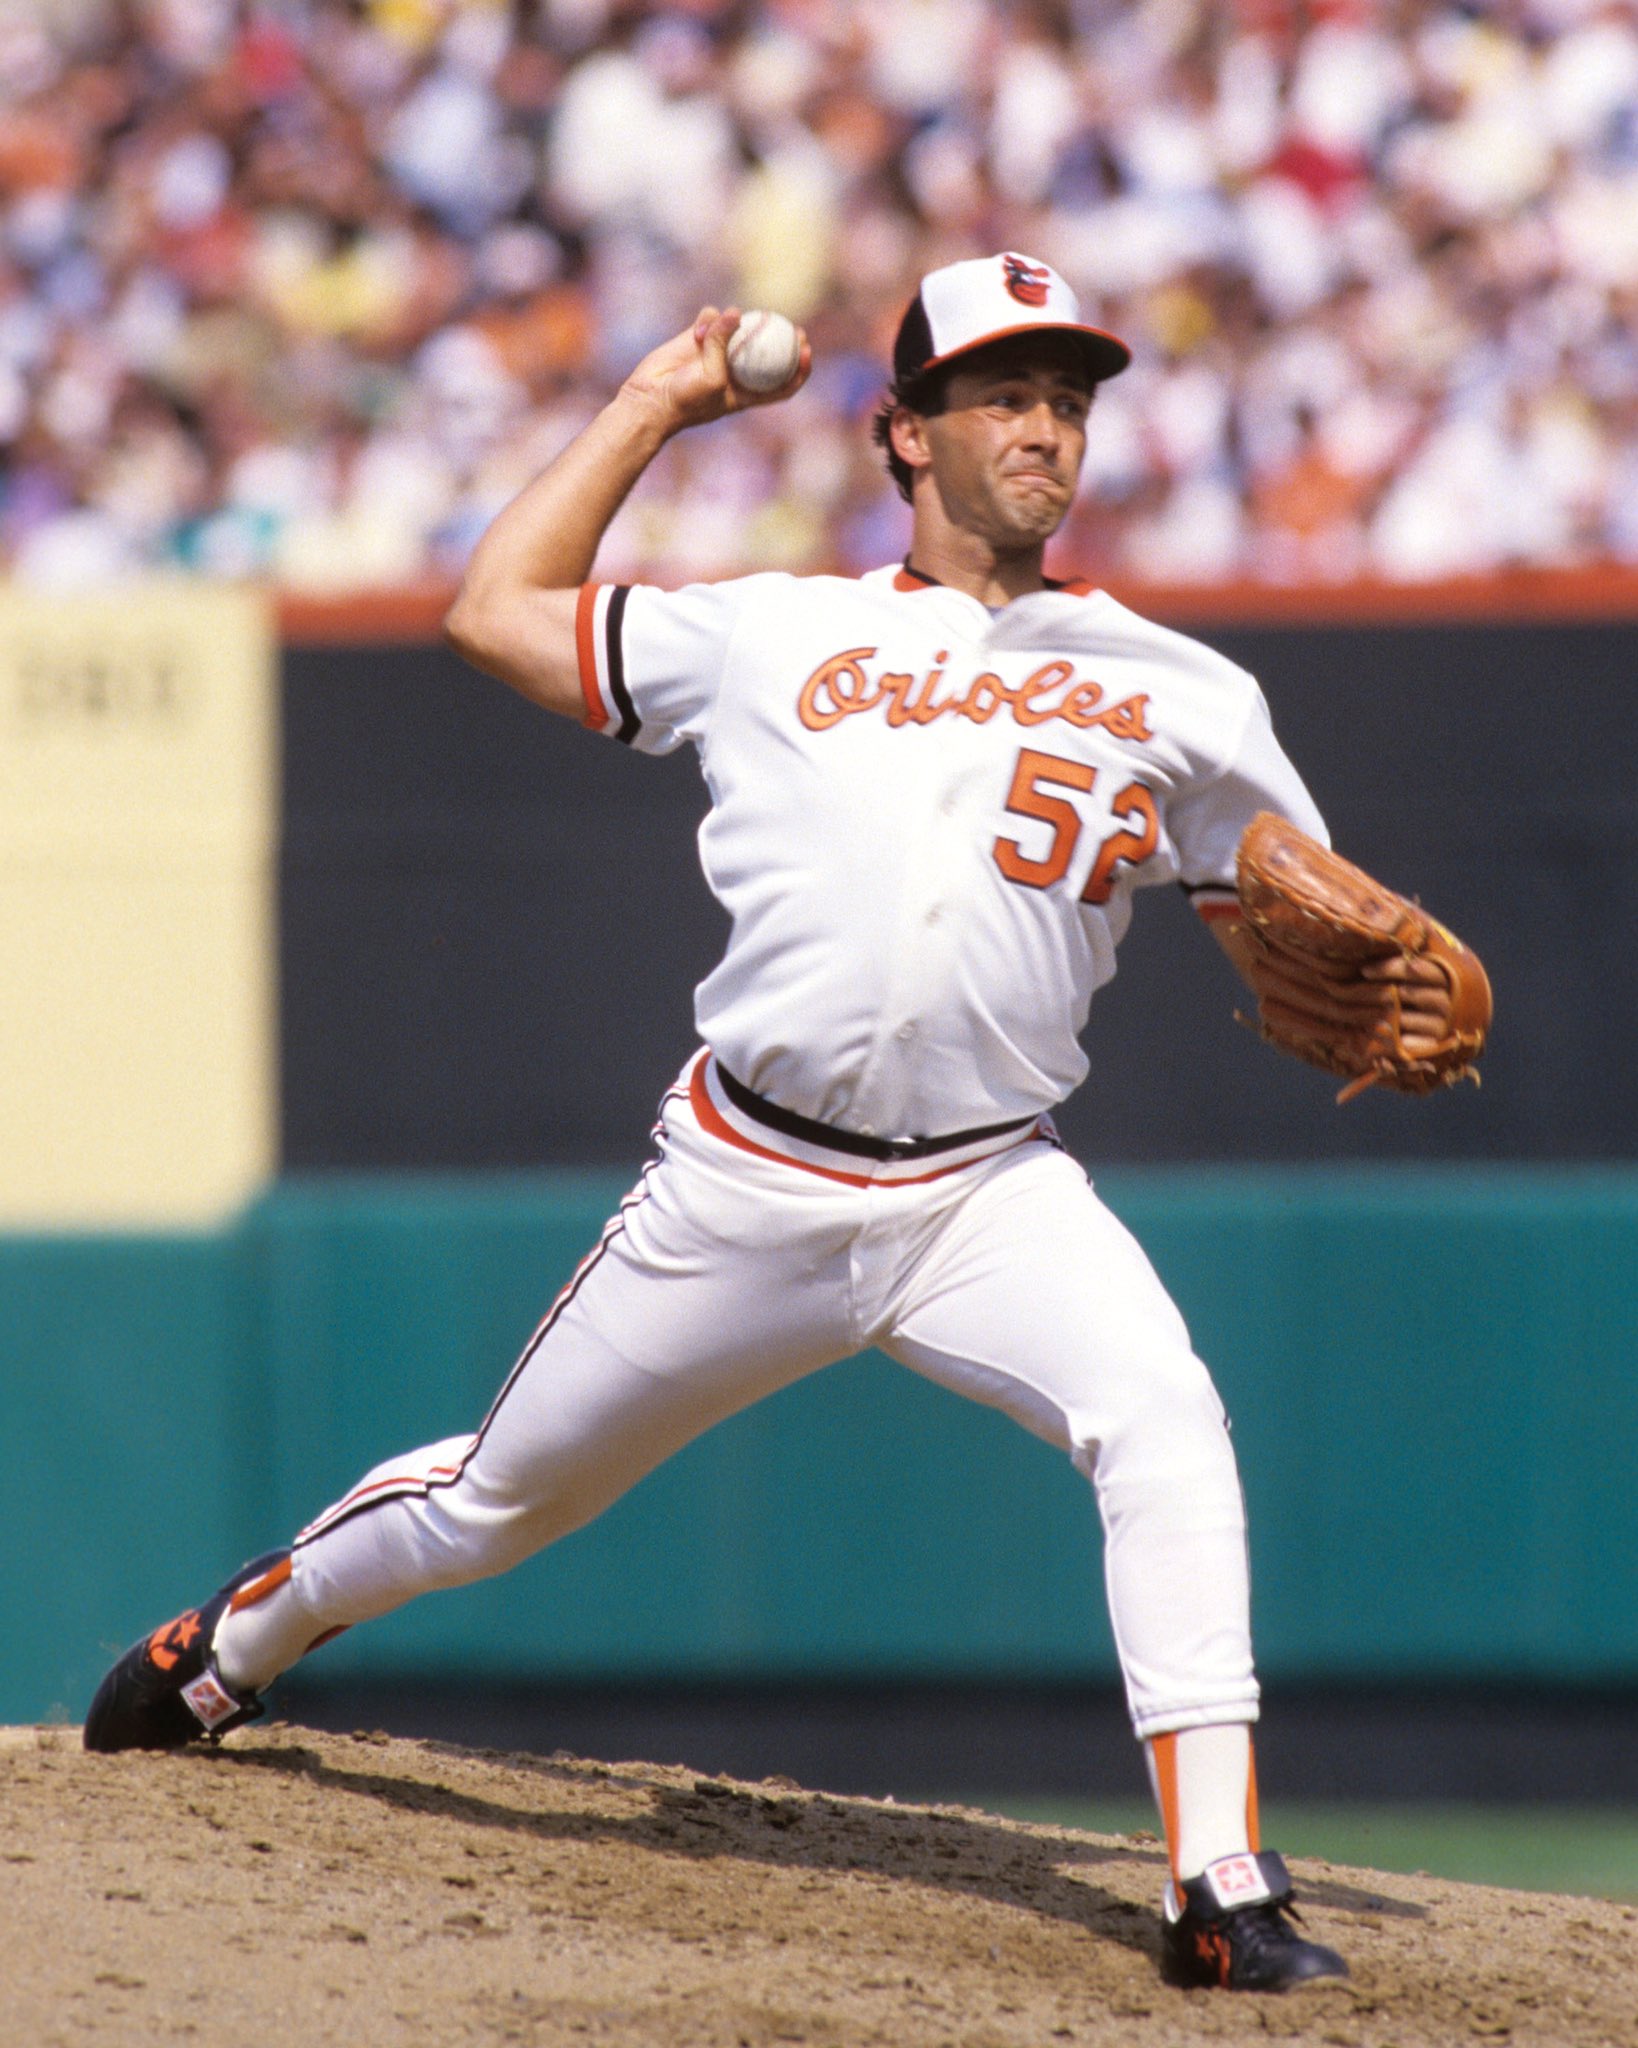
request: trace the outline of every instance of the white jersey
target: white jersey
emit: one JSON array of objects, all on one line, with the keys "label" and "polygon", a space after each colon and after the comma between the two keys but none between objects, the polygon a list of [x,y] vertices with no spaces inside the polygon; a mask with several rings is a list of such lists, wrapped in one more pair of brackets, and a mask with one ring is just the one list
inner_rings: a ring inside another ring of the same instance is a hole
[{"label": "white jersey", "polygon": [[696,991],[697,1028],[724,1067],[756,1093],[799,1115],[866,1138],[935,1136],[1041,1113],[1067,1097],[1089,1070],[1078,1040],[1095,990],[1110,980],[1136,888],[1180,882],[1206,915],[1232,904],[1235,850],[1246,823],[1266,807],[1324,839],[1324,822],[1276,740],[1255,679],[1219,654],[1078,583],[1025,596],[994,612],[969,595],[890,567],[855,579],[767,574],[677,590],[588,584],[580,595],[578,639],[587,724],[648,753],[695,745],[712,801],[698,838],[706,881],[733,921],[725,957]]}]

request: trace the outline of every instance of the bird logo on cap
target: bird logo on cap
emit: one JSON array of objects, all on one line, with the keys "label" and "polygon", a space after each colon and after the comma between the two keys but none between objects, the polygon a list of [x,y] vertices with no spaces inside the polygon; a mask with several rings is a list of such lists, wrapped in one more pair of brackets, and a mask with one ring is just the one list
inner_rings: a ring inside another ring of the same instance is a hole
[{"label": "bird logo on cap", "polygon": [[1046,266],[1032,264],[1020,256],[1008,253],[1002,257],[1005,289],[1019,303],[1032,308],[1044,307],[1047,302],[1051,274]]}]

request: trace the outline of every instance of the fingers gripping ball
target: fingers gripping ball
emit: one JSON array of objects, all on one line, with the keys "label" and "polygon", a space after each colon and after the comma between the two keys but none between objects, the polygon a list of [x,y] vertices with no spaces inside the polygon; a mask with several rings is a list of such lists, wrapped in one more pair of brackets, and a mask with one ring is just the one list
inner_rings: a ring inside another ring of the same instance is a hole
[{"label": "fingers gripping ball", "polygon": [[735,386],[748,394],[763,396],[780,390],[796,375],[800,362],[800,337],[794,323],[778,312],[755,310],[744,313],[727,346],[728,372]]},{"label": "fingers gripping ball", "polygon": [[1269,1042],[1348,1080],[1337,1101],[1344,1102],[1375,1084],[1418,1095],[1472,1076],[1493,1015],[1490,985],[1478,957],[1414,902],[1387,888],[1283,819],[1263,811],[1247,827],[1238,852],[1237,879],[1241,926],[1247,938],[1246,971],[1258,998],[1258,1023]]}]

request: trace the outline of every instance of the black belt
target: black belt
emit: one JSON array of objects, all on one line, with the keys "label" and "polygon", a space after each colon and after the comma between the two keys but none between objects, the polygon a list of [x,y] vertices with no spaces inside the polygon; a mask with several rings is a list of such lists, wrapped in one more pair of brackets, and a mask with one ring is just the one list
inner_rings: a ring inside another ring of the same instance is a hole
[{"label": "black belt", "polygon": [[942,1136],[887,1139],[845,1131],[806,1117],[758,1095],[729,1072],[719,1059],[714,1063],[725,1094],[746,1116],[784,1135],[850,1155],[883,1162],[911,1160],[934,1156],[1025,1128],[1037,1121],[1036,1114]]}]

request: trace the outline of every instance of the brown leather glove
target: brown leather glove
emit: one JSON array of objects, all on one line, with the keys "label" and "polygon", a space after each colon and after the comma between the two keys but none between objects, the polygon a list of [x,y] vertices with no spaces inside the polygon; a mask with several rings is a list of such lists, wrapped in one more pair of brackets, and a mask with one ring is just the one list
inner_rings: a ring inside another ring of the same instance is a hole
[{"label": "brown leather glove", "polygon": [[1266,1040],[1347,1080],[1339,1104],[1377,1084],[1419,1095],[1472,1075],[1493,1015],[1490,984],[1478,957],[1414,902],[1388,889],[1277,815],[1262,811],[1245,830],[1236,859],[1242,943],[1234,952],[1258,998],[1258,1022]]}]

